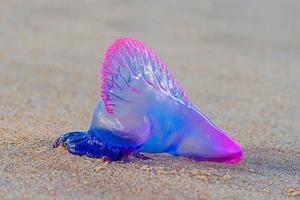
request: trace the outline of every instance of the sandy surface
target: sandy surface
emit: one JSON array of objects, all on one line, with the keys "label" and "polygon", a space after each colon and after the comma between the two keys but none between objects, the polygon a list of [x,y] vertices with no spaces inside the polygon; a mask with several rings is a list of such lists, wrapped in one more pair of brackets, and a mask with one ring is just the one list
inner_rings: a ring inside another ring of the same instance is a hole
[{"label": "sandy surface", "polygon": [[[101,2],[97,1],[52,1],[0,1],[0,199],[47,199],[51,198],[68,199],[247,199],[300,199],[300,149],[300,21],[300,1],[229,1],[225,4],[220,2],[189,1],[178,3],[167,1],[148,2],[118,1]],[[53,150],[50,145],[56,137],[65,132],[88,129],[93,109],[99,99],[99,67],[106,48],[118,37],[131,36],[144,42],[156,50],[185,89],[194,104],[241,144],[245,152],[243,161],[238,165],[226,165],[192,161],[182,158],[175,158],[164,155],[150,155],[154,160],[141,160],[133,159],[128,163],[103,163],[99,160],[71,155],[61,148]]]}]

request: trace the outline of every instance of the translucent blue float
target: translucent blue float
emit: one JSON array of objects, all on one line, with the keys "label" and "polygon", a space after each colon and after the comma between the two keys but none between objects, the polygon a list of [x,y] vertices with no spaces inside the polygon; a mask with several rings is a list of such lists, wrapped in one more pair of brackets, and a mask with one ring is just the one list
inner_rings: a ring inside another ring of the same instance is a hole
[{"label": "translucent blue float", "polygon": [[85,155],[89,157],[100,158],[104,157],[113,161],[123,159],[133,152],[162,153],[168,153],[175,156],[183,156],[200,161],[211,161],[231,163],[238,163],[242,158],[242,151],[240,146],[235,142],[223,131],[219,129],[203,114],[192,105],[185,93],[174,77],[153,50],[147,47],[139,41],[129,38],[122,38],[113,43],[106,53],[104,60],[101,67],[101,94],[102,102],[97,103],[92,119],[91,125],[88,131],[84,132],[75,132],[67,133],[59,137],[53,144],[55,148],[62,144],[70,153],[78,155]]}]

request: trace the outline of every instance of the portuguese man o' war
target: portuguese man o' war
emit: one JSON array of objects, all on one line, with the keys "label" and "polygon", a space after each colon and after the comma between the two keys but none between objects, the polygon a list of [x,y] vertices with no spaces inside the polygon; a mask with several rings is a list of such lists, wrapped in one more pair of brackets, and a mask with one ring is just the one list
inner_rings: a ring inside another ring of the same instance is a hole
[{"label": "portuguese man o' war", "polygon": [[102,102],[98,103],[93,114],[91,124],[89,130],[85,132],[73,132],[64,134],[54,141],[53,146],[55,148],[62,144],[70,153],[78,155],[84,155],[95,158],[104,158],[114,161],[126,158],[129,154],[148,153],[168,153],[175,156],[182,156],[201,161],[211,161],[229,163],[238,163],[242,158],[242,148],[223,131],[218,128],[203,114],[193,106],[184,91],[169,71],[167,67],[161,60],[154,51],[138,41],[130,38],[123,38],[114,42],[111,47],[107,51],[101,67],[101,94]]}]

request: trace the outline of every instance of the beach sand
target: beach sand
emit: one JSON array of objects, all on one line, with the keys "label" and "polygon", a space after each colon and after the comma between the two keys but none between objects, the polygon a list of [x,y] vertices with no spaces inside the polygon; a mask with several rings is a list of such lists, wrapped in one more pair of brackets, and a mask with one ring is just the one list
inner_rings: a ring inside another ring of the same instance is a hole
[{"label": "beach sand", "polygon": [[[1,1],[0,6],[0,199],[267,199],[300,199],[300,54],[300,5],[299,1],[218,1],[154,1],[106,1],[30,1]],[[244,148],[244,159],[239,165],[230,165],[192,161],[188,159],[161,155],[147,155],[153,160],[139,160],[132,157],[128,163],[104,163],[99,159],[93,159],[71,155],[62,148],[52,149],[51,144],[55,138],[66,132],[88,129],[93,110],[99,99],[99,70],[105,51],[114,40],[125,36],[130,36],[142,41],[157,51],[181,84],[195,106],[208,116],[219,127],[227,132]]]}]

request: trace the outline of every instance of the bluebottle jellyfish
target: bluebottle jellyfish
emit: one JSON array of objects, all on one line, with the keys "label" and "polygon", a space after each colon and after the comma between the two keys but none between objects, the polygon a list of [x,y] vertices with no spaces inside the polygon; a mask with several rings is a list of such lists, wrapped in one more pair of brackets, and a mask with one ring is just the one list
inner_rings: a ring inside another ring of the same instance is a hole
[{"label": "bluebottle jellyfish", "polygon": [[223,131],[218,128],[203,114],[193,106],[186,94],[165,65],[154,51],[135,39],[126,38],[116,40],[107,51],[101,67],[101,87],[100,92],[102,100],[97,104],[92,117],[90,128],[85,132],[72,132],[64,134],[55,140],[53,144],[54,149],[62,144],[71,154],[84,155],[95,158],[106,158],[112,161],[121,160],[130,154],[149,153],[168,153],[175,156],[184,156],[199,161],[209,161],[229,163],[238,163],[242,158],[242,148]]}]

